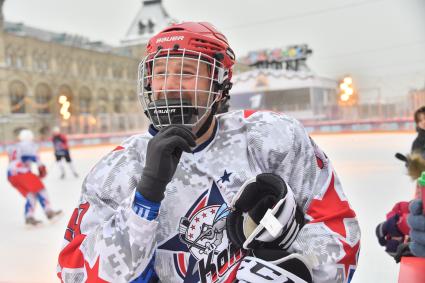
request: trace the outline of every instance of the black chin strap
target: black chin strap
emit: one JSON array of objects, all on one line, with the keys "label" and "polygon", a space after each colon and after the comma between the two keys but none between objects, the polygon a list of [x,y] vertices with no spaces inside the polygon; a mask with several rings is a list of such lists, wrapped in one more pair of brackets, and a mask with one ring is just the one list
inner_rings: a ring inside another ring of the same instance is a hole
[{"label": "black chin strap", "polygon": [[216,102],[212,105],[211,110],[206,120],[201,127],[195,134],[197,138],[199,138],[204,134],[205,134],[210,127],[212,123],[214,116],[217,110],[218,103]]}]

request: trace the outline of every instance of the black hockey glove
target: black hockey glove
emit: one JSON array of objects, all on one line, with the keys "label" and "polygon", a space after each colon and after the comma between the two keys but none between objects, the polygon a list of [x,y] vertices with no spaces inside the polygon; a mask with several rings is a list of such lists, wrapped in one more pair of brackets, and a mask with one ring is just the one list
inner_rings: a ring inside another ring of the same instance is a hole
[{"label": "black hockey glove", "polygon": [[259,249],[252,251],[252,256],[248,256],[244,258],[237,272],[236,277],[239,283],[271,283],[278,282],[309,283],[313,282],[312,275],[312,271],[310,265],[307,261],[304,256],[294,253],[291,254],[281,250]]},{"label": "black hockey glove", "polygon": [[148,200],[155,202],[159,202],[163,199],[166,186],[171,180],[175,172],[183,151],[188,152],[192,152],[191,148],[196,146],[195,138],[191,131],[183,126],[179,125],[173,125],[161,129],[148,143],[146,155],[146,161],[141,180],[136,189]]},{"label": "black hockey glove", "polygon": [[399,245],[403,244],[405,235],[398,229],[397,224],[399,220],[399,216],[400,215],[396,214],[385,221],[377,225],[376,230],[375,228],[375,233],[378,239],[379,244],[385,247],[386,252],[393,257],[396,255]]},{"label": "black hockey glove", "polygon": [[246,182],[232,200],[232,211],[227,218],[226,225],[228,237],[232,243],[238,248],[251,249],[265,248],[287,250],[295,239],[299,231],[304,224],[304,215],[297,205],[292,191],[282,178],[277,175],[270,173],[263,173]]}]

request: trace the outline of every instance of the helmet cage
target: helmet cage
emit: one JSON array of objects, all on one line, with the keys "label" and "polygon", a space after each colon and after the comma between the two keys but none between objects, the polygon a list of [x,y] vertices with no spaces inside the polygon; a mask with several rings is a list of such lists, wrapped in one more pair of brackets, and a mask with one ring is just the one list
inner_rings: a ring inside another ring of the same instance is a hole
[{"label": "helmet cage", "polygon": [[[184,125],[193,128],[199,128],[200,126],[212,110],[214,104],[222,98],[223,91],[228,80],[229,71],[225,69],[222,63],[214,58],[204,53],[185,49],[174,48],[172,49],[159,49],[157,52],[148,54],[139,65],[138,69],[138,98],[142,105],[144,112],[155,128],[159,129],[166,126],[178,124]],[[168,62],[176,59],[181,60],[180,73],[170,73],[168,69]],[[192,61],[192,66],[196,66],[196,74],[191,73],[189,74],[185,73],[184,66],[188,61]],[[159,60],[165,62],[165,71],[155,74],[155,66]],[[155,90],[152,86],[153,79],[161,79],[165,87]],[[183,79],[195,79],[194,85],[193,89],[187,89],[187,85],[183,88]],[[173,77],[174,81],[179,81],[172,89],[168,89],[166,81]],[[208,76],[200,74],[200,64],[207,64]],[[205,89],[201,89],[198,84],[200,80],[208,81],[209,87]],[[202,106],[200,96],[209,96],[201,100],[205,102]],[[192,99],[187,99],[188,93]]]}]

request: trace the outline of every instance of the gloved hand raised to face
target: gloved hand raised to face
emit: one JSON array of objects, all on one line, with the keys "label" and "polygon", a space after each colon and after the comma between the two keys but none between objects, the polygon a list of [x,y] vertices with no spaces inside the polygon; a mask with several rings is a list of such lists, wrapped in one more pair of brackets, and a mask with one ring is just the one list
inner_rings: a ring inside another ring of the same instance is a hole
[{"label": "gloved hand raised to face", "polygon": [[287,250],[295,239],[299,231],[304,224],[304,214],[298,207],[291,189],[280,176],[270,173],[263,173],[246,182],[232,200],[232,211],[226,219],[227,233],[230,240],[236,247],[242,247],[245,249],[272,248]]},{"label": "gloved hand raised to face", "polygon": [[410,232],[410,238],[411,242],[409,244],[410,249],[412,253],[416,256],[421,257],[425,257],[425,216],[422,209],[423,203],[421,200],[415,200],[410,203],[409,209],[410,207],[410,212],[407,221],[411,229]]},{"label": "gloved hand raised to face", "polygon": [[189,129],[181,125],[173,125],[161,129],[148,143],[146,155],[146,161],[141,180],[137,187],[137,191],[143,195],[148,201],[159,202],[163,199],[166,186],[172,179],[175,172],[183,151],[188,153],[192,152],[191,147],[196,147],[195,137]]}]

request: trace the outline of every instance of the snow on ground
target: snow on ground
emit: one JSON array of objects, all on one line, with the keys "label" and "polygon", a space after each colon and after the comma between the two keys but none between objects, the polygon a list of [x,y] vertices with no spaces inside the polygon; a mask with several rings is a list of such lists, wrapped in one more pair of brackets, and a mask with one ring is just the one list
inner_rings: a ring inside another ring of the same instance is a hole
[{"label": "snow on ground", "polygon": [[[385,215],[397,201],[410,199],[413,194],[414,185],[405,174],[404,165],[393,157],[395,152],[408,152],[415,134],[395,134],[366,134],[320,135],[313,137],[331,159],[340,178],[351,205],[357,214],[362,232],[361,250],[358,268],[354,276],[353,283],[376,282],[397,282],[398,267],[378,244],[374,232],[376,225],[385,219]],[[24,200],[7,182],[6,173],[7,159],[0,156],[0,188],[1,192],[0,205],[1,209],[0,218],[0,282],[58,282],[56,275],[56,264],[64,233],[68,220],[78,200],[84,177],[99,159],[113,148],[112,145],[86,148],[74,149],[71,153],[80,176],[74,179],[69,170],[65,180],[59,180],[59,170],[54,165],[53,152],[43,152],[41,156],[49,171],[45,183],[54,208],[64,209],[64,217],[55,223],[48,223],[39,207],[37,215],[45,224],[41,227],[31,229],[25,226],[23,214]]]}]

